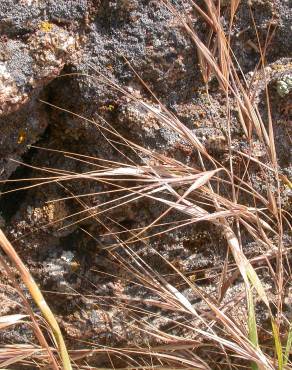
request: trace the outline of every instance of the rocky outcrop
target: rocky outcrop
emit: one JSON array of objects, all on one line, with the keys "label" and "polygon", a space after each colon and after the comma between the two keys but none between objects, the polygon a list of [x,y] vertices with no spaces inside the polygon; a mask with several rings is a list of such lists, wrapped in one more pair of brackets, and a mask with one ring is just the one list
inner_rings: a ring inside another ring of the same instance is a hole
[{"label": "rocky outcrop", "polygon": [[[151,104],[158,110],[157,97],[200,141],[217,160],[225,164],[229,161],[226,136],[227,124],[224,99],[215,80],[211,78],[208,95],[202,78],[196,48],[178,21],[160,0],[2,0],[0,4],[0,176],[2,180],[12,179],[22,160],[29,165],[21,175],[25,187],[27,178],[61,174],[76,174],[103,168],[102,160],[120,162],[121,156],[115,132],[151,151],[174,158],[194,168],[200,162],[193,148],[163,124],[137,101],[130,101],[124,93],[105,82],[105,77],[147,104]],[[99,206],[118,196],[108,184],[86,179],[59,183],[55,181],[16,196],[13,191],[17,184],[2,181],[0,203],[3,218],[1,222],[15,243],[17,249],[44,290],[51,291],[46,297],[57,315],[72,347],[81,339],[101,345],[144,344],[154,338],[138,336],[134,329],[126,327],[125,322],[133,319],[130,303],[156,301],[149,291],[127,281],[123,270],[106,248],[115,241],[104,230],[98,218],[88,217],[80,211],[80,204],[97,212]],[[265,78],[262,71],[252,74],[260,56],[249,7],[253,9],[262,44],[269,31],[277,27],[268,49],[266,75],[269,83],[275,128],[276,147],[280,160],[281,170],[286,177],[291,171],[291,150],[287,133],[291,94],[291,62],[287,54],[292,42],[290,23],[291,10],[287,1],[243,0],[240,4],[230,36],[234,52],[248,80],[255,80],[254,100],[268,123],[264,94]],[[163,238],[151,239],[134,250],[152,267],[173,279],[171,269],[165,267],[155,251],[198,283],[208,294],[215,293],[213,272],[225,263],[225,242],[216,229],[203,224],[168,232]],[[138,229],[157,218],[166,209],[143,199],[111,210],[107,220],[113,230]],[[172,1],[185,17],[189,17],[191,24],[203,40],[207,42],[209,28],[198,12],[194,11],[188,1]],[[247,145],[242,133],[235,102],[230,101],[233,145],[244,152]],[[125,147],[121,160],[142,164],[150,158]],[[158,328],[168,328],[171,322],[187,319],[182,315],[174,314],[170,318],[157,316],[152,323]],[[183,284],[181,290],[201,313],[206,306]],[[222,24],[228,32],[229,1],[222,1]],[[256,170],[250,177],[259,193],[267,191]],[[261,248],[246,238],[246,255],[253,257]],[[257,158],[267,154],[259,142],[255,142],[253,155]],[[237,282],[227,294],[240,293],[244,290],[242,282]],[[288,210],[291,205],[287,188],[283,194],[283,208]],[[182,220],[179,216],[172,214],[163,220],[170,223]],[[34,143],[49,150],[31,149]],[[2,310],[6,314],[16,307],[8,306]],[[23,334],[19,340],[27,343],[29,336]],[[123,310],[112,307],[118,301]],[[141,84],[135,73],[148,84]],[[121,259],[128,257],[121,248]],[[42,167],[44,172],[35,171],[34,167]],[[101,128],[109,129],[107,138]],[[76,202],[72,194],[80,196]],[[160,313],[160,306],[153,310]]]}]

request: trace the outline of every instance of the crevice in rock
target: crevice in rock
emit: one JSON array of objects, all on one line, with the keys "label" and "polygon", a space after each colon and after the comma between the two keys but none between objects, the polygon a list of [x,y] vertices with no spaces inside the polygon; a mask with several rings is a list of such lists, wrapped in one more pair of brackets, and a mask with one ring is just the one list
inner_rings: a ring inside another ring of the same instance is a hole
[{"label": "crevice in rock", "polygon": [[[28,186],[32,184],[32,182],[23,180],[30,178],[32,171],[30,167],[19,165],[9,178],[8,180],[18,180],[12,182],[8,181],[4,183],[1,187],[0,206],[0,211],[3,218],[7,223],[10,222],[11,218],[15,215],[26,196],[29,190],[30,189],[20,189]],[[24,163],[31,164],[31,160],[36,152],[36,149],[32,148],[25,153],[22,158]]]}]

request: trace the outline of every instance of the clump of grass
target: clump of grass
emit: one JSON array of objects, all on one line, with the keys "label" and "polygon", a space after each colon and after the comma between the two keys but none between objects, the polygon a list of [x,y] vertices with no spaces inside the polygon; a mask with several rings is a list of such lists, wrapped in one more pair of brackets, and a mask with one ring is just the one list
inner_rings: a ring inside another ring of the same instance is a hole
[{"label": "clump of grass", "polygon": [[[18,270],[25,285],[29,291],[34,301],[47,321],[52,333],[53,338],[62,360],[63,369],[68,370],[72,369],[66,346],[64,341],[58,324],[51,310],[47,304],[39,288],[30,273],[17,253],[2,231],[0,229],[0,244],[2,249]],[[47,350],[53,366],[57,370],[59,367],[55,359],[35,318],[31,310],[27,301],[24,297],[20,289],[19,290],[20,293],[33,321],[36,335],[43,347]],[[1,318],[4,319],[3,328],[18,322],[25,316],[21,315],[11,315]],[[28,355],[25,350],[23,355],[19,355],[21,358],[8,361],[12,363],[31,355],[31,349]],[[11,274],[8,267],[2,259],[1,263],[5,268],[7,273],[11,276]],[[18,285],[14,278],[14,284]],[[36,350],[32,350],[33,354]],[[8,362],[4,365],[7,366]]]},{"label": "clump of grass", "polygon": [[[283,237],[286,229],[290,228],[289,216],[281,210],[281,185],[277,155],[275,147],[272,118],[267,90],[268,124],[264,123],[258,108],[254,105],[251,86],[247,84],[241,73],[231,49],[229,36],[224,32],[220,19],[220,6],[211,0],[205,0],[203,9],[190,0],[194,8],[209,25],[210,33],[206,44],[200,39],[192,25],[192,21],[186,14],[180,13],[170,1],[164,0],[164,4],[178,21],[196,45],[204,81],[207,86],[211,78],[216,78],[226,102],[227,141],[229,145],[228,163],[222,163],[212,156],[200,141],[154,94],[136,72],[132,69],[136,76],[148,91],[155,104],[137,97],[99,72],[92,66],[97,81],[125,95],[128,99],[152,114],[161,125],[174,132],[196,152],[198,160],[196,168],[139,145],[124,137],[101,116],[97,121],[68,112],[95,126],[102,135],[121,155],[119,163],[101,158],[94,158],[94,170],[82,173],[65,173],[60,169],[43,169],[49,177],[36,179],[36,184],[29,187],[51,182],[65,188],[69,180],[86,180],[95,181],[110,187],[113,198],[97,205],[88,204],[89,194],[71,194],[61,200],[70,199],[80,206],[81,210],[67,217],[67,221],[73,219],[70,225],[89,219],[95,220],[114,241],[105,248],[111,256],[127,273],[131,281],[141,286],[157,298],[147,300],[137,299],[130,304],[122,297],[118,298],[125,301],[120,307],[129,312],[131,323],[126,323],[131,329],[148,335],[163,344],[122,348],[93,348],[70,352],[73,360],[80,360],[89,355],[101,353],[122,358],[128,363],[127,369],[148,368],[171,369],[212,369],[219,368],[288,369],[291,365],[289,359],[292,341],[291,324],[282,311],[284,286],[289,283],[289,272],[284,271],[284,259],[289,250],[284,246]],[[225,238],[228,248],[226,260],[221,272],[220,300],[207,293],[157,251],[153,250],[176,275],[179,283],[175,286],[145,261],[137,251],[136,245],[148,246],[148,241],[184,227],[193,225],[203,221],[215,226]],[[116,209],[143,199],[163,206],[165,210],[145,227],[127,229],[112,218],[111,213]],[[260,141],[267,153],[267,158],[261,160],[251,154],[242,153],[232,147],[231,101],[238,107],[239,121],[247,147],[251,149],[253,141]],[[224,298],[231,286],[230,273],[236,277],[240,274],[245,287],[243,299],[246,308],[246,326],[230,313],[232,306],[224,304]],[[189,337],[164,331],[150,323],[155,315],[147,306],[159,307],[173,325],[188,332]],[[255,164],[264,179],[267,171],[272,175],[276,191],[258,192],[253,186],[250,174],[251,164]],[[257,319],[257,304],[261,300],[270,319],[270,326],[267,331],[269,347],[262,342]],[[245,255],[242,235],[248,235],[267,252],[250,261]],[[267,291],[256,268],[258,260],[265,261],[273,279],[275,300]],[[186,285],[207,307],[206,312],[199,312],[191,302],[179,289],[180,283]],[[76,153],[60,152],[69,158],[91,164],[93,159]],[[234,168],[234,155],[241,157],[245,170],[242,174],[237,174]],[[169,223],[164,220],[171,211],[183,215],[183,221]],[[69,360],[58,330],[58,348],[69,367]],[[230,30],[239,1],[230,0]],[[180,313],[187,319],[183,322],[171,317],[170,312]],[[265,51],[259,46],[261,53],[261,66],[265,64]],[[276,262],[275,270],[268,261],[272,255]],[[120,232],[111,229],[113,223],[121,228]],[[52,317],[45,312],[44,315],[50,324]],[[31,282],[27,277],[26,283],[28,287]],[[35,285],[30,290],[34,294]],[[69,112],[60,107],[54,108]],[[38,293],[36,302],[41,299]],[[229,258],[230,251],[234,261]]]}]

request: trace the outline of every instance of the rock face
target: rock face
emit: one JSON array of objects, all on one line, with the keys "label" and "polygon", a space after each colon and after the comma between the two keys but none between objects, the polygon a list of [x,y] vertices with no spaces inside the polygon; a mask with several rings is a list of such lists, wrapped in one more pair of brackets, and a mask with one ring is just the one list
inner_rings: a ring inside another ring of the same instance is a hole
[{"label": "rock face", "polygon": [[[149,292],[127,282],[123,270],[112,255],[102,248],[113,244],[113,240],[105,232],[100,222],[81,211],[80,204],[93,210],[112,199],[109,184],[84,179],[58,183],[51,183],[16,193],[12,192],[16,186],[26,187],[25,178],[38,177],[63,173],[74,174],[101,169],[103,164],[93,158],[116,162],[136,160],[142,165],[144,158],[128,148],[122,160],[116,142],[116,132],[148,150],[172,157],[191,166],[196,166],[198,159],[189,145],[158,121],[154,115],[128,99],[119,89],[111,88],[104,82],[106,78],[147,102],[158,105],[149,90],[189,128],[219,161],[224,161],[227,149],[225,136],[227,125],[223,107],[224,100],[215,83],[210,83],[209,97],[206,93],[195,45],[161,0],[2,0],[0,4],[0,175],[2,180],[21,178],[23,183],[3,182],[0,203],[5,230],[15,242],[16,248],[44,290],[51,291],[46,297],[59,318],[71,346],[78,348],[80,339],[107,345],[138,344],[153,340],[126,327],[125,323],[134,318],[131,308],[119,310],[108,297],[119,297],[122,307],[122,302],[154,298]],[[277,149],[282,173],[291,178],[291,147],[287,133],[289,109],[291,111],[291,61],[287,55],[292,46],[290,1],[281,0],[271,1],[243,0],[240,4],[231,34],[231,40],[235,54],[247,78],[258,78],[255,100],[264,116],[267,115],[263,97],[263,75],[252,73],[260,57],[248,3],[254,13],[255,21],[263,44],[269,32],[276,28],[267,52],[267,74],[272,100]],[[217,229],[203,224],[171,231],[165,236],[135,247],[137,253],[162,274],[172,274],[168,267],[163,270],[161,260],[153,251],[157,251],[168,261],[177,265],[189,276],[195,275],[203,289],[213,295],[215,287],[212,271],[223,265],[225,257],[225,243]],[[112,209],[107,220],[113,230],[144,227],[166,209],[147,201],[138,199],[124,207]],[[172,2],[192,19],[192,25],[206,43],[208,35],[207,24],[186,0]],[[232,133],[239,148],[245,146],[235,108],[232,113]],[[222,2],[222,23],[228,28],[229,2]],[[204,306],[184,286],[183,291],[199,310],[204,310]],[[246,254],[252,257],[259,248],[246,239]],[[158,328],[167,327],[169,318],[160,317],[152,322]],[[283,194],[283,207],[288,210],[291,205],[288,194]],[[164,222],[181,221],[180,217],[172,214]],[[264,190],[255,173],[254,180],[259,192]],[[234,288],[234,294],[239,294],[244,288],[239,282]],[[72,194],[82,195],[80,202],[72,199]],[[111,130],[107,139],[100,127]],[[4,313],[14,312],[15,307],[5,307]],[[148,90],[135,75],[134,70],[147,85]],[[181,320],[182,316],[173,314],[172,320]],[[23,334],[19,340],[27,342],[27,334]],[[22,160],[31,167],[18,166]],[[42,167],[45,172],[36,171],[32,167]],[[32,148],[33,144],[50,150]],[[125,252],[121,252],[121,258],[127,259]],[[59,202],[46,203],[60,198]],[[70,294],[74,289],[79,295]]]},{"label": "rock face", "polygon": [[[10,24],[9,32],[2,34],[0,42],[0,109],[1,131],[1,144],[2,168],[1,177],[8,178],[11,174],[11,164],[7,162],[8,157],[16,158],[25,153],[28,144],[36,142],[43,133],[48,124],[44,108],[38,103],[38,99],[46,85],[60,74],[65,64],[76,58],[78,53],[78,40],[67,30],[47,21],[38,20],[38,25],[31,25],[30,32],[23,35],[21,31],[25,25],[30,24],[29,19],[22,19],[23,24],[16,22],[15,7],[8,2],[7,9],[3,3],[1,16],[1,30],[6,31],[5,25]],[[12,34],[14,25],[16,30],[20,27],[19,33]],[[18,15],[22,15],[20,7]],[[27,4],[22,7],[29,8]]]},{"label": "rock face", "polygon": [[[123,111],[129,109],[126,102],[119,103],[121,97],[85,74],[96,75],[95,69],[140,94],[143,90],[125,61],[125,58],[160,98],[181,117],[179,112],[188,104],[188,111],[183,118],[184,122],[193,125],[194,120],[198,120],[198,110],[206,107],[204,99],[200,94],[200,89],[203,85],[199,69],[196,50],[190,39],[182,30],[178,21],[160,1],[17,1],[3,0],[0,5],[0,118],[15,112],[22,124],[15,127],[10,123],[11,130],[1,134],[1,138],[11,149],[7,156],[15,157],[24,154],[24,145],[32,144],[39,139],[47,125],[45,113],[34,115],[40,122],[32,124],[26,114],[30,111],[39,111],[39,97],[66,108],[79,107],[74,112],[92,117],[103,108],[111,105],[113,114],[118,114],[122,121],[122,126],[126,126]],[[289,22],[289,1],[252,1],[251,5],[262,39],[266,36],[269,29],[277,26],[277,31],[272,39],[267,57],[271,62],[284,56],[291,46]],[[234,50],[245,71],[252,71],[258,60],[259,55],[256,49],[255,37],[247,4],[244,0],[239,8],[235,25],[232,31]],[[192,17],[195,27],[203,37],[206,26],[188,4],[183,5],[184,12]],[[55,78],[66,73],[76,73],[76,76]],[[228,15],[228,1],[222,10]],[[211,117],[208,109],[207,125],[216,114]],[[135,122],[134,114],[126,120]],[[139,137],[142,130],[133,130]],[[56,78],[53,85],[47,85]],[[6,171],[9,177],[11,171]],[[21,144],[21,148],[15,144]]]},{"label": "rock face", "polygon": [[1,73],[1,102],[1,114],[4,115],[19,109],[31,96],[36,94],[35,90],[39,88],[43,88],[46,84],[59,75],[64,65],[76,51],[76,45],[77,41],[66,31],[48,22],[42,22],[36,32],[29,37],[26,43],[9,39],[1,43],[1,63],[0,67]]}]

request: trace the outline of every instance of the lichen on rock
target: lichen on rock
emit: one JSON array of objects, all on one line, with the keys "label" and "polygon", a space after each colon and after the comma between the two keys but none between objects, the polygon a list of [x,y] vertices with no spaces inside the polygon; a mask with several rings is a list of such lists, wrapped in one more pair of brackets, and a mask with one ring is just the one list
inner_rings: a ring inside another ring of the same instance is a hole
[{"label": "lichen on rock", "polygon": [[47,22],[42,22],[38,31],[29,38],[28,45],[30,52],[37,64],[35,67],[35,71],[39,71],[43,75],[50,75],[52,71],[57,72],[56,71],[60,72],[60,70],[69,59],[75,52],[77,48],[77,40],[69,32],[62,28]]},{"label": "lichen on rock", "polygon": [[43,23],[36,32],[32,34],[26,42],[17,41],[10,39],[1,43],[0,66],[0,115],[8,114],[16,110],[30,98],[38,93],[40,87],[44,87],[47,83],[59,75],[66,62],[69,62],[70,58],[76,57],[77,43],[76,38],[63,28],[50,24],[45,27]]},{"label": "lichen on rock", "polygon": [[13,108],[16,109],[27,100],[28,96],[24,93],[20,93],[15,81],[12,76],[7,69],[6,62],[0,62],[0,115],[2,114],[9,113]]},{"label": "lichen on rock", "polygon": [[287,75],[283,77],[284,78],[278,80],[277,83],[277,91],[280,96],[283,97],[286,95],[290,94],[289,93],[292,89],[292,75]]}]

